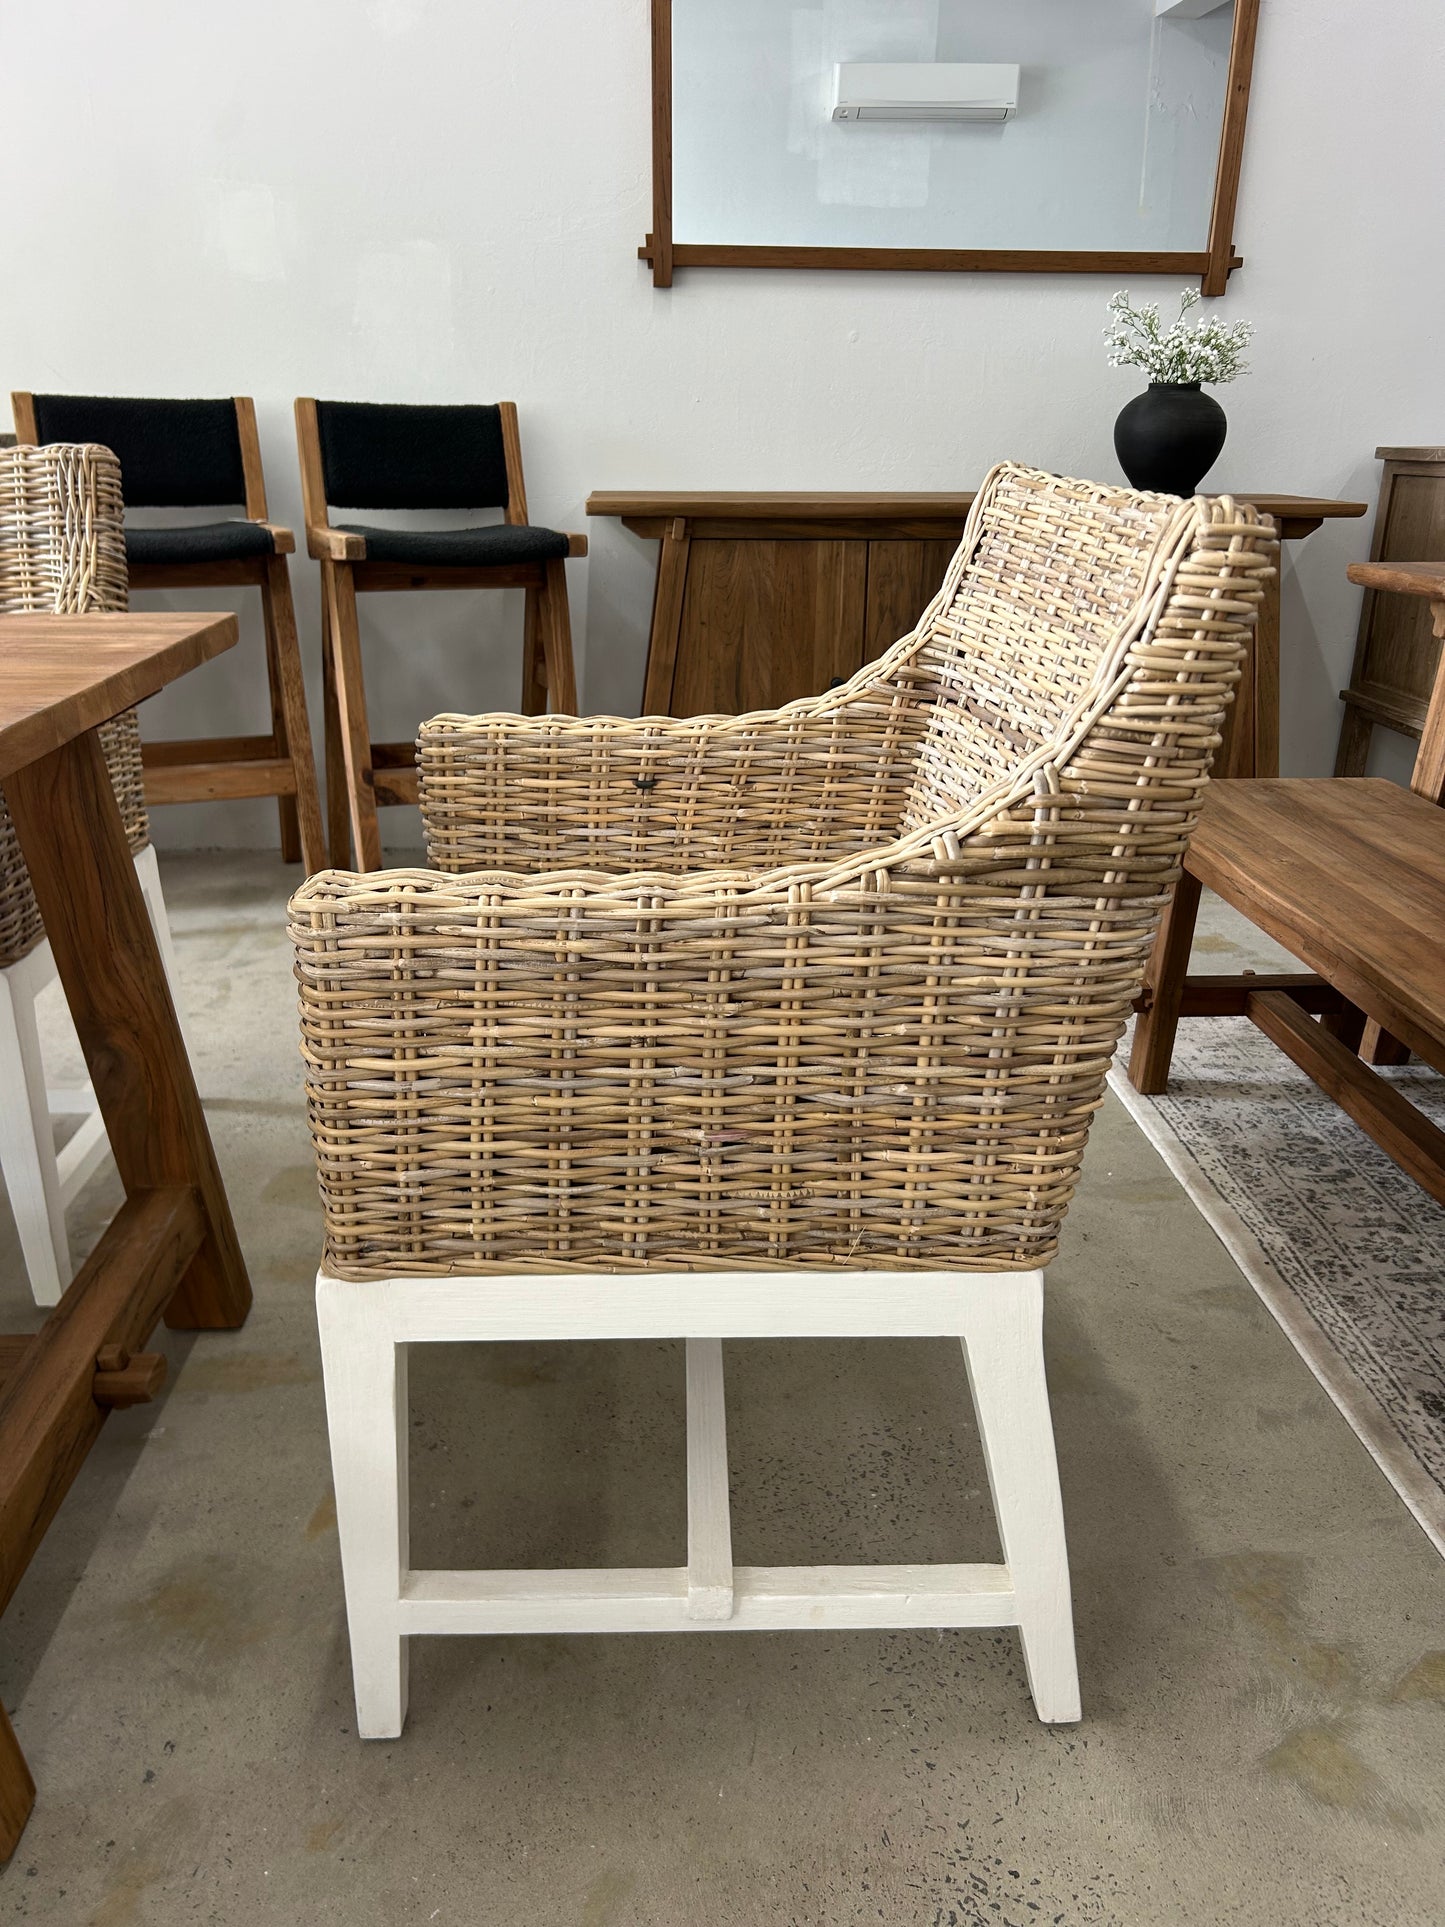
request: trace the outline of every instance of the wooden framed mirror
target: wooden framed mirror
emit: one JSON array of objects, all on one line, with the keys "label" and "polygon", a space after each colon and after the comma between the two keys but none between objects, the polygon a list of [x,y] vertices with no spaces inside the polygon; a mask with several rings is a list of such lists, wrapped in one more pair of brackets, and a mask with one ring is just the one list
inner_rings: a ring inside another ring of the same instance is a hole
[{"label": "wooden framed mirror", "polygon": [[653,226],[638,254],[664,288],[680,268],[723,267],[1197,275],[1205,295],[1220,295],[1237,265],[1233,227],[1260,0],[1013,0],[817,0],[809,7],[779,7],[774,0],[652,0]]}]

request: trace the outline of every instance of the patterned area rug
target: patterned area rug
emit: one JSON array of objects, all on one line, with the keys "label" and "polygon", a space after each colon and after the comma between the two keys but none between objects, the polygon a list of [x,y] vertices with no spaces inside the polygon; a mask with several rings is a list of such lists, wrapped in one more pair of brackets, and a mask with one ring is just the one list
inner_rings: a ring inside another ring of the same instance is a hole
[{"label": "patterned area rug", "polygon": [[[1445,1556],[1445,1210],[1426,1195],[1245,1018],[1187,1019],[1180,1026],[1169,1090],[1159,1098],[1141,1097],[1124,1076],[1128,1038],[1121,1046],[1110,1082],[1436,1545]],[[1415,1063],[1383,1073],[1438,1124],[1445,1128],[1445,1078]]]}]

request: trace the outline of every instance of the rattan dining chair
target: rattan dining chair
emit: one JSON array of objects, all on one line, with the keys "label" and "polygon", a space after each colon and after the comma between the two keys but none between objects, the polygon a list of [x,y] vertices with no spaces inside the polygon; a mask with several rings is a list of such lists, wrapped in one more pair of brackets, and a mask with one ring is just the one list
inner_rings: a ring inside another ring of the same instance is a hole
[{"label": "rattan dining chair", "polygon": [[124,534],[131,590],[206,587],[256,587],[261,598],[271,727],[269,733],[146,742],[142,753],[148,803],[276,797],[283,860],[317,870],[326,864],[320,801],[287,557],[296,549],[293,531],[270,522],[255,408],[251,398],[142,398],[20,393],[11,398],[20,443],[97,443],[109,447],[120,462],[128,508],[217,509],[244,505],[243,517],[160,526],[131,525]]},{"label": "rattan dining chair", "polygon": [[[1228,498],[1184,500],[1074,482],[1005,464],[985,481],[946,579],[915,630],[839,690],[768,713],[683,720],[439,715],[419,735],[420,797],[432,870],[314,877],[292,900],[306,1085],[326,1226],[317,1302],[360,1733],[395,1736],[404,1721],[408,1637],[446,1632],[1016,1625],[1039,1718],[1080,1717],[1068,1567],[1041,1343],[1042,1287],[1110,1062],[1188,839],[1275,544],[1270,523]],[[606,1571],[412,1571],[407,1530],[407,1348],[418,1341],[666,1337],[686,1339],[688,1551],[679,1567]],[[735,1567],[730,1543],[722,1338],[906,1334],[961,1338],[1000,1531],[1003,1563],[935,1566]]]},{"label": "rattan dining chair", "polygon": [[[328,831],[332,861],[345,864],[350,849],[359,869],[374,870],[382,865],[378,806],[416,801],[415,749],[412,742],[373,742],[368,719],[356,598],[366,592],[523,588],[522,710],[573,712],[578,707],[564,561],[587,554],[587,538],[529,523],[517,412],[515,403],[444,405],[337,402],[302,397],[295,406],[308,550],[321,566]],[[371,521],[331,524],[331,510],[501,511],[502,521],[456,527],[385,526]]]},{"label": "rattan dining chair", "polygon": [[[88,1081],[76,1088],[47,1087],[37,1019],[37,999],[58,976],[11,818],[0,792],[0,1162],[33,1295],[40,1305],[55,1304],[73,1275],[64,1212],[109,1150],[103,1119]],[[120,471],[113,453],[99,446],[56,444],[0,449],[0,614],[86,614],[127,608],[127,581]],[[144,800],[140,737],[134,709],[100,726],[98,732],[173,996],[177,995],[174,956]],[[60,1152],[55,1149],[54,1119],[72,1115],[81,1118]]]}]

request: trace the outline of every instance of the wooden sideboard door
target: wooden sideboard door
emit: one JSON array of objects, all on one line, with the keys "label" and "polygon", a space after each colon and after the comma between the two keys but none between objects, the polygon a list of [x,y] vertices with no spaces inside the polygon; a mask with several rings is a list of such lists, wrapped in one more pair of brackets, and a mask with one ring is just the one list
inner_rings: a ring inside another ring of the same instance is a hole
[{"label": "wooden sideboard door", "polygon": [[861,666],[867,574],[867,545],[858,542],[695,538],[689,540],[670,708],[672,715],[739,713],[777,706],[825,690],[836,679],[846,680]]},{"label": "wooden sideboard door", "polygon": [[868,544],[867,596],[862,661],[870,661],[885,652],[894,642],[911,633],[921,615],[937,593],[958,546],[957,540],[871,540]]},{"label": "wooden sideboard door", "polygon": [[907,635],[936,593],[957,544],[953,540],[837,539],[822,540],[697,537],[675,524],[663,539],[644,712],[685,716],[772,708],[828,690]]}]

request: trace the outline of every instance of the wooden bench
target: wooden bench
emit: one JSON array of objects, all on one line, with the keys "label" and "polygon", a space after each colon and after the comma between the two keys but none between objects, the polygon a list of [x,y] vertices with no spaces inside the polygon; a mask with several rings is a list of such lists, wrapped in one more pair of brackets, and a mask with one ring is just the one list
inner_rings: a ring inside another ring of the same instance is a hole
[{"label": "wooden bench", "polygon": [[[1330,779],[1242,780],[1211,785],[1171,908],[1161,924],[1139,1009],[1128,1075],[1137,1090],[1150,1095],[1166,1088],[1176,1028],[1181,1015],[1247,1015],[1433,1197],[1445,1203],[1445,1135],[1356,1054],[1367,1019],[1445,1073],[1445,813],[1430,800],[1384,780]],[[1186,976],[1200,894],[1206,885],[1307,966],[1303,975]]]}]

